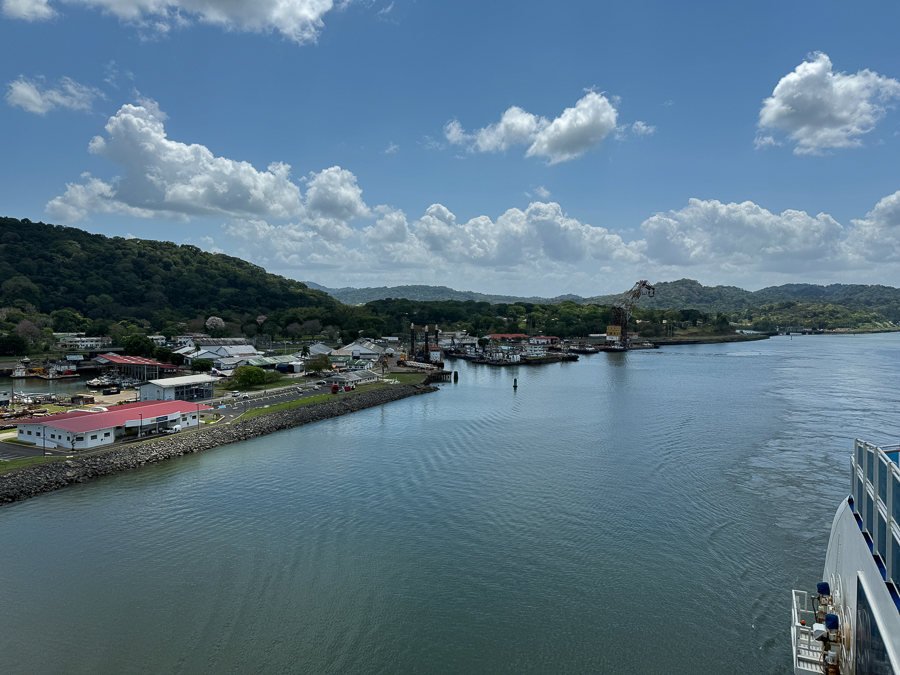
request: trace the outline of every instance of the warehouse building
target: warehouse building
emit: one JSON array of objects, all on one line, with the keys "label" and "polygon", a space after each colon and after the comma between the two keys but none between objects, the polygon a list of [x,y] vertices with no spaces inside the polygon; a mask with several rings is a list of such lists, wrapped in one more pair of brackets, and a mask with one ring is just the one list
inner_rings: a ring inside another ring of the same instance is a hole
[{"label": "warehouse building", "polygon": [[212,409],[205,405],[180,401],[149,401],[121,405],[106,409],[80,410],[48,416],[17,420],[13,422],[17,427],[17,440],[33,444],[48,450],[57,449],[73,451],[91,449],[111,444],[126,437],[135,437],[177,431],[198,425],[200,413]]},{"label": "warehouse building", "polygon": [[194,401],[212,398],[214,394],[214,385],[217,379],[208,375],[194,375],[153,380],[149,381],[139,386],[141,401]]}]

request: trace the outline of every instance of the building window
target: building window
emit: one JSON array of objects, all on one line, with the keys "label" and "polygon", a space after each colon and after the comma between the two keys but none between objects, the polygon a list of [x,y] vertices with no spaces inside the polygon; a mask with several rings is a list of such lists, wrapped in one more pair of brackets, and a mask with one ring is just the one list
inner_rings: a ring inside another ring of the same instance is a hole
[{"label": "building window", "polygon": [[84,441],[84,437],[76,437],[75,440],[77,442],[82,442]]},{"label": "building window", "polygon": [[35,433],[36,436],[40,437],[41,435],[41,433],[37,431]]},{"label": "building window", "polygon": [[95,440],[97,439],[97,435],[95,434],[91,436],[91,440]]},{"label": "building window", "polygon": [[27,435],[32,435],[32,431],[30,430],[28,430],[27,433]]},{"label": "building window", "polygon": [[105,432],[104,434],[104,438],[108,437],[110,436],[110,432]]}]

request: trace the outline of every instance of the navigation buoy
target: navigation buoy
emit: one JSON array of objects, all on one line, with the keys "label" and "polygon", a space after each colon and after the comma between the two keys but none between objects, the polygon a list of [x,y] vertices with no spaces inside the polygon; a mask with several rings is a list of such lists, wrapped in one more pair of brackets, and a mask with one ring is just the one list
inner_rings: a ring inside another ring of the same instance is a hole
[{"label": "navigation buoy", "polygon": [[517,387],[517,378],[514,378],[514,384],[513,386],[515,390]]},{"label": "navigation buoy", "polygon": [[458,382],[459,377],[459,373],[458,371],[454,371],[454,382]]}]

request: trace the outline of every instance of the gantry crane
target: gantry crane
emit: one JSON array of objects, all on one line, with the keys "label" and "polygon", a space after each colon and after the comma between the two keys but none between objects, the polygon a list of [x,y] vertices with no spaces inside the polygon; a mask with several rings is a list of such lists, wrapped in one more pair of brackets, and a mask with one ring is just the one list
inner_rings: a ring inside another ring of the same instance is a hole
[{"label": "gantry crane", "polygon": [[645,280],[640,280],[632,288],[621,296],[613,305],[612,324],[607,327],[607,335],[618,337],[617,349],[627,350],[629,346],[628,335],[628,322],[638,301],[643,297],[653,297],[655,293],[655,287],[651,285]]}]

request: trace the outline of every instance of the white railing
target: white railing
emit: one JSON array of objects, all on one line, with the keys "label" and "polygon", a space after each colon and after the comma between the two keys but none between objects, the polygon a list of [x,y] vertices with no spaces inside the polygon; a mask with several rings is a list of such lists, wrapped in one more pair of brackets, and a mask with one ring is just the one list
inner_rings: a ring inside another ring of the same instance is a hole
[{"label": "white railing", "polygon": [[807,591],[793,590],[792,615],[792,638],[794,673],[798,675],[809,673],[823,673],[822,643],[813,639],[812,630],[816,617],[815,613],[810,607],[809,597]]}]

